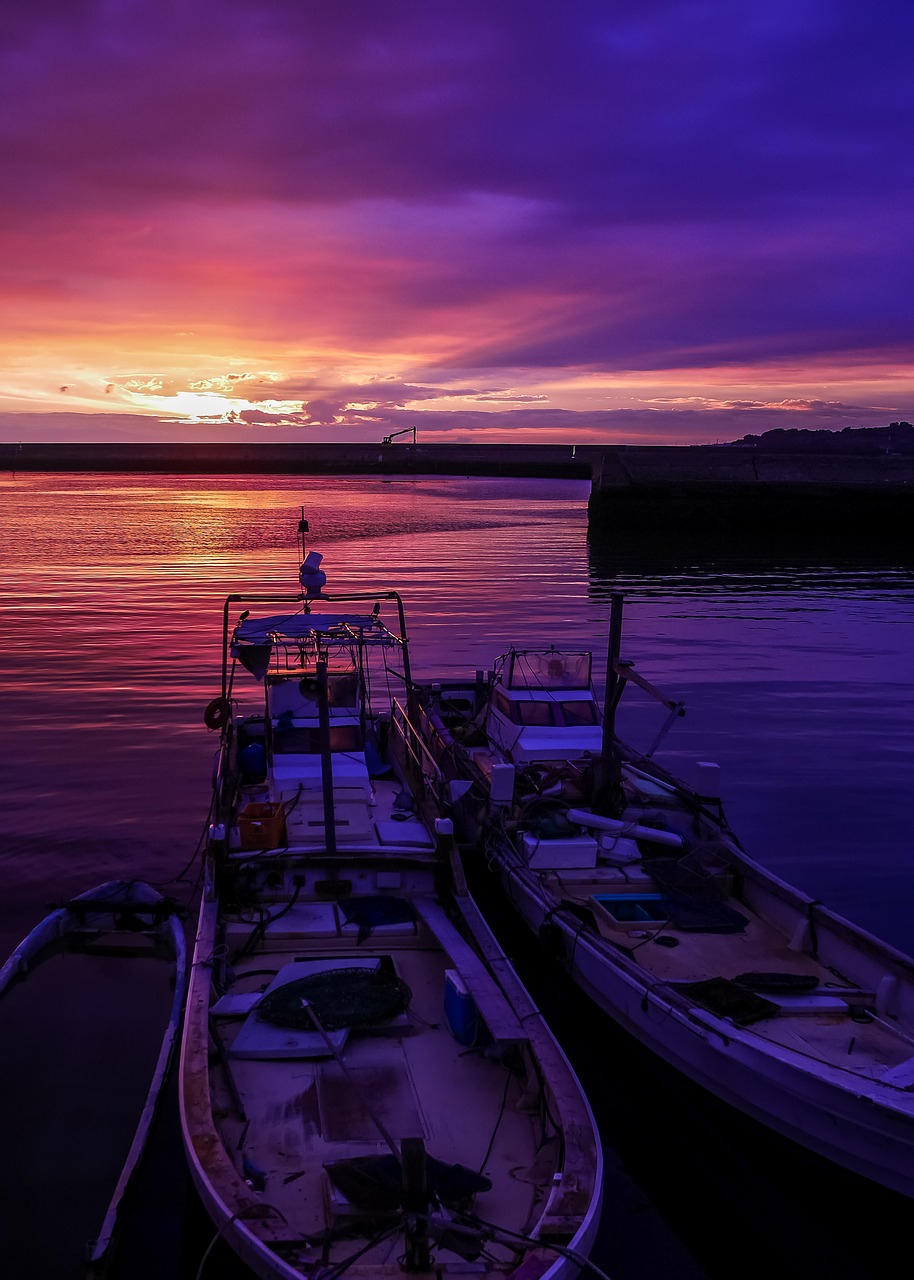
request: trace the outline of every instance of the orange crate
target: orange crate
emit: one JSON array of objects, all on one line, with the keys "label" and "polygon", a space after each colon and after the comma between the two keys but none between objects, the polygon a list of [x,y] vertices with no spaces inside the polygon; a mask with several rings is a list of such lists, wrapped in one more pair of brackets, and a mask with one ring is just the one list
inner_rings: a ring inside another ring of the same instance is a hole
[{"label": "orange crate", "polygon": [[241,848],[245,850],[276,848],[286,845],[285,811],[282,804],[270,802],[248,803],[239,814],[239,828]]}]

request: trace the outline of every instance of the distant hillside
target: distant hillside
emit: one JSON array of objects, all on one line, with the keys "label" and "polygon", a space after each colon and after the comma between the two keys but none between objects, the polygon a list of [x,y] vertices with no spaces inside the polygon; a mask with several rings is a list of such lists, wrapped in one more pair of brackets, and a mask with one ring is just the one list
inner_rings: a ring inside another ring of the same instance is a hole
[{"label": "distant hillside", "polygon": [[732,446],[781,453],[811,453],[820,454],[914,456],[914,425],[905,421],[891,423],[885,427],[845,428],[837,432],[828,429],[776,428],[759,435],[746,435],[742,439],[731,442]]}]

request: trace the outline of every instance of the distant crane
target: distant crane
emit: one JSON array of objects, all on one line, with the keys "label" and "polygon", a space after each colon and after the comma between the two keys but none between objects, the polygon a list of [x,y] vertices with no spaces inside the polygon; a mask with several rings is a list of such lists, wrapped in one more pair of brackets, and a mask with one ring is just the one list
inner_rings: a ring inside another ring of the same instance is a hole
[{"label": "distant crane", "polygon": [[417,441],[416,436],[417,430],[416,426],[412,426],[393,433],[384,437],[381,442],[382,445],[391,445],[395,438],[402,435],[411,433],[413,437],[412,443],[416,445]]}]

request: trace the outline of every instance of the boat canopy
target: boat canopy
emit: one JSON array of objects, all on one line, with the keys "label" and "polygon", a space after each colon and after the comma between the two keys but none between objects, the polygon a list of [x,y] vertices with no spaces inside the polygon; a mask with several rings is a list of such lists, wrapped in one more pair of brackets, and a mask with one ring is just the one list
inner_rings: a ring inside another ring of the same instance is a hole
[{"label": "boat canopy", "polygon": [[382,623],[375,614],[362,615],[344,614],[317,614],[298,612],[291,615],[277,615],[258,618],[249,618],[238,624],[233,634],[231,648],[232,655],[237,656],[247,646],[305,642],[317,640],[343,642],[357,640],[367,643],[398,644],[402,641]]},{"label": "boat canopy", "polygon": [[590,689],[592,653],[583,651],[551,650],[527,651],[511,650],[505,657],[506,666],[504,684],[509,689],[552,690]]}]

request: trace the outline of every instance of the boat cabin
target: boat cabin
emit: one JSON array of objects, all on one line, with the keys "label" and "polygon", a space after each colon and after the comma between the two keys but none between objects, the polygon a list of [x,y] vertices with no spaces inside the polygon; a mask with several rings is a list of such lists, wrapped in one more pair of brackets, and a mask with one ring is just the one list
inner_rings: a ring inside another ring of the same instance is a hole
[{"label": "boat cabin", "polygon": [[486,735],[513,764],[543,761],[565,761],[600,752],[602,744],[601,718],[592,683],[590,652],[550,650],[543,651],[510,651],[496,662],[486,715]]},{"label": "boat cabin", "polygon": [[[377,615],[303,614],[242,621],[233,633],[231,655],[263,683],[262,714],[235,718],[241,781],[251,800],[239,813],[239,848],[297,847],[401,845],[430,848],[433,841],[415,817],[395,809],[399,787],[379,784],[391,771],[383,759],[383,738],[390,718],[371,712],[368,690],[380,691],[400,651],[399,639],[379,622]],[[381,661],[370,665],[371,654]]]}]

